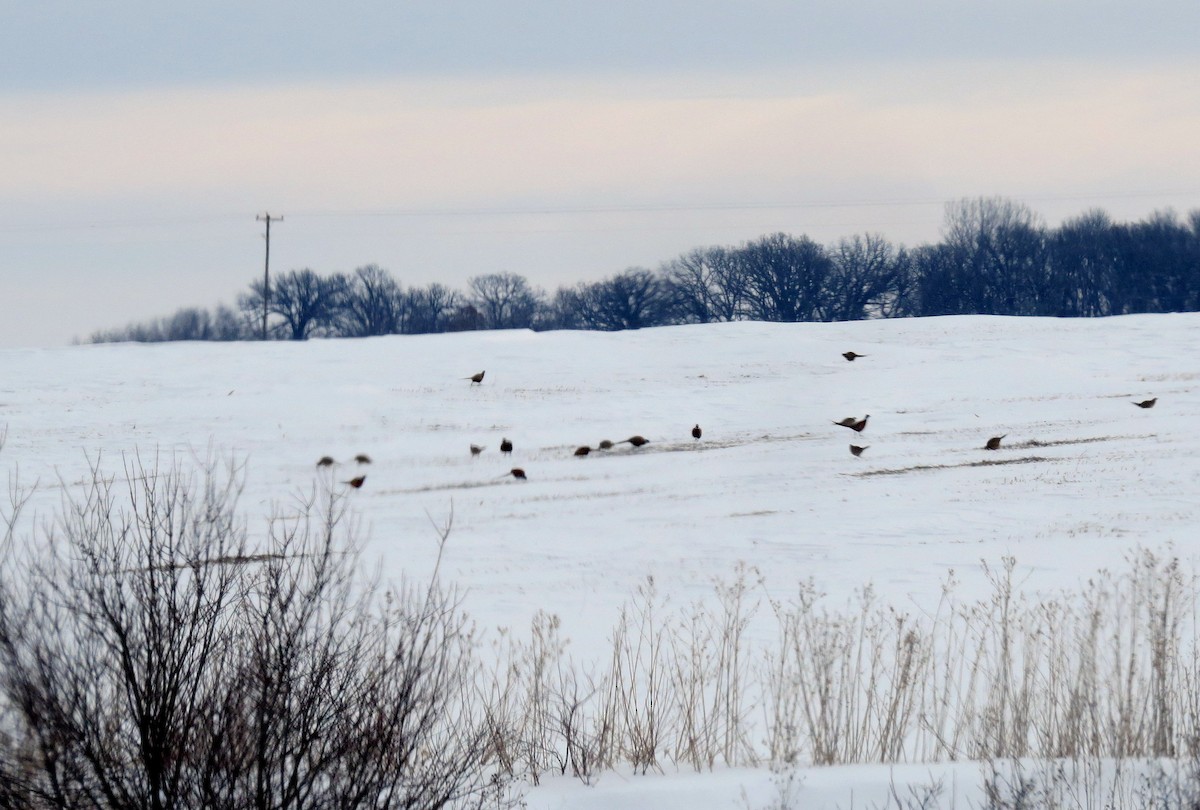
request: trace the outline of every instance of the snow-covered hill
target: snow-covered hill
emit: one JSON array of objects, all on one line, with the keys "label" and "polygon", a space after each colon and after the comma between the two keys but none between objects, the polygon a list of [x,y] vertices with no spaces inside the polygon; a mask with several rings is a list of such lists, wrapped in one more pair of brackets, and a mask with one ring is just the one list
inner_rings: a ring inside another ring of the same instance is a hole
[{"label": "snow-covered hill", "polygon": [[[760,570],[768,593],[784,593],[806,578],[838,601],[870,582],[885,602],[930,607],[952,568],[968,593],[984,583],[979,561],[1013,555],[1027,590],[1073,588],[1099,568],[1122,568],[1129,549],[1170,545],[1194,562],[1200,503],[1200,314],[1073,320],[960,317],[833,324],[714,324],[610,334],[497,332],[298,343],[111,345],[0,352],[0,427],[8,426],[0,463],[20,485],[37,487],[23,524],[51,515],[63,488],[88,478],[90,458],[119,473],[122,454],[236,454],[249,463],[243,506],[253,525],[315,486],[367,474],[352,503],[368,535],[367,554],[389,577],[428,575],[436,555],[435,525],[454,517],[442,573],[466,589],[466,609],[484,626],[524,627],[537,609],[560,615],[575,658],[599,656],[622,603],[651,575],[659,592],[682,604],[708,595],[714,578],[728,578],[740,562]],[[615,775],[595,790],[566,784],[533,791],[529,806],[701,807],[679,796],[695,790],[725,808],[745,783],[753,799],[764,791],[764,773],[733,773],[628,782]],[[575,448],[638,434],[650,441],[575,457]],[[861,435],[832,423],[870,414]],[[330,470],[315,465],[327,453],[340,463]],[[983,449],[988,437],[1005,435],[998,450]],[[515,443],[511,458],[499,452],[502,437]],[[859,458],[848,452],[851,442],[869,447]],[[526,482],[507,475],[512,466],[526,470]],[[845,770],[851,781],[867,778],[862,768]],[[852,363],[841,357],[847,349],[866,355]],[[1157,396],[1153,409],[1132,404]],[[486,369],[481,385],[465,379]],[[848,792],[830,798],[849,807]]]}]

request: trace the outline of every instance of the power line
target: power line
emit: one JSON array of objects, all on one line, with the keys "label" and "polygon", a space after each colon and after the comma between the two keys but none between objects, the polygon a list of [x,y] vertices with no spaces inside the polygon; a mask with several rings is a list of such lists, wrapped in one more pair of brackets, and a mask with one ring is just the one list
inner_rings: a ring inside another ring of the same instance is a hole
[{"label": "power line", "polygon": [[[538,206],[511,208],[487,207],[467,208],[331,209],[292,212],[297,216],[316,217],[368,216],[387,217],[443,217],[557,215],[622,213],[672,213],[771,210],[833,209],[871,207],[911,207],[948,204],[960,198],[931,197],[927,198],[891,198],[836,201],[793,201],[730,203],[649,203],[641,204],[629,203],[588,206]],[[1200,197],[1200,190],[1157,190],[1105,193],[1051,194],[1009,194],[963,195],[968,197],[981,196],[1002,196],[1022,202],[1029,201],[1054,202],[1063,201],[1129,199],[1149,197]]]},{"label": "power line", "polygon": [[[617,203],[609,205],[555,205],[511,207],[322,209],[293,211],[293,217],[412,217],[488,217],[642,213],[675,213],[837,209],[873,207],[894,208],[942,205],[960,198],[929,197],[925,198],[885,198],[873,199],[757,202],[675,203]],[[173,227],[229,221],[240,215],[227,215],[119,220],[95,220],[77,223],[47,222],[16,225],[0,225],[0,233]],[[1102,201],[1154,197],[1200,197],[1199,190],[1177,189],[1063,194],[989,194],[981,196],[1001,196],[1024,202]],[[281,221],[283,217],[272,217],[272,221]]]}]

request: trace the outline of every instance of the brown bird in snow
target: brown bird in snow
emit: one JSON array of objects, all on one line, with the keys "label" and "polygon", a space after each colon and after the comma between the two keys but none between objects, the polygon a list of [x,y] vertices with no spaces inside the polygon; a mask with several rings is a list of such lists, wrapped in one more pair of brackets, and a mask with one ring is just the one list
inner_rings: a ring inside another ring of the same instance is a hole
[{"label": "brown bird in snow", "polygon": [[1157,401],[1157,397],[1150,399],[1139,402],[1134,402],[1135,405],[1140,408],[1147,409],[1154,407]]},{"label": "brown bird in snow", "polygon": [[598,444],[598,449],[605,450],[613,448],[613,441],[607,440],[601,440]]},{"label": "brown bird in snow", "polygon": [[848,417],[840,421],[835,421],[834,424],[840,426],[847,427],[860,433],[866,427],[869,413],[860,420],[853,417]]},{"label": "brown bird in snow", "polygon": [[500,447],[501,452],[505,454],[510,454],[513,449],[513,443],[506,438],[503,438]]},{"label": "brown bird in snow", "polygon": [[990,450],[996,450],[1000,449],[1001,441],[1008,434],[1003,434],[1003,435],[992,437],[988,439],[985,445],[985,449]]},{"label": "brown bird in snow", "polygon": [[328,467],[336,464],[333,458],[329,456],[323,456],[318,460],[317,465],[319,467]]},{"label": "brown bird in snow", "polygon": [[699,440],[702,435],[702,431],[699,425],[697,424],[692,428],[691,434],[695,440]]},{"label": "brown bird in snow", "polygon": [[860,446],[852,444],[850,446],[850,452],[855,456],[861,456],[864,450],[870,446]]},{"label": "brown bird in snow", "polygon": [[472,456],[478,456],[482,452],[484,448],[480,446],[475,444],[470,444],[470,451]]},{"label": "brown bird in snow", "polygon": [[467,378],[462,379],[469,379],[472,384],[480,384],[485,376],[486,371],[481,371]]},{"label": "brown bird in snow", "polygon": [[852,362],[856,359],[860,357],[864,357],[867,355],[859,354],[853,351],[848,351],[841,354],[848,361]]},{"label": "brown bird in snow", "polygon": [[640,447],[648,443],[650,441],[639,435],[635,435],[621,443],[628,443],[635,447]]},{"label": "brown bird in snow", "polygon": [[359,464],[371,464],[371,458],[366,454],[359,454],[355,456],[355,461]]},{"label": "brown bird in snow", "polygon": [[348,484],[350,486],[356,489],[361,488],[366,480],[366,476],[365,475],[361,476],[358,476],[351,479],[342,483]]},{"label": "brown bird in snow", "polygon": [[521,468],[512,468],[509,474],[513,476],[515,479],[522,480],[527,480],[525,471]]},{"label": "brown bird in snow", "polygon": [[589,446],[581,446],[574,451],[574,455],[580,457],[586,456],[590,453],[591,449]]}]

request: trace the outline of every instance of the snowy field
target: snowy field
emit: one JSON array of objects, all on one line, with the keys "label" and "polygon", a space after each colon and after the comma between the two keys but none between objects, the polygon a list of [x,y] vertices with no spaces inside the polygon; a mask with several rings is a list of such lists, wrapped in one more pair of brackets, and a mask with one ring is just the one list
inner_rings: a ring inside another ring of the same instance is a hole
[{"label": "snowy field", "polygon": [[[526,628],[537,610],[559,615],[574,659],[600,658],[621,606],[648,577],[676,605],[704,599],[743,562],[762,573],[762,595],[783,598],[808,578],[837,605],[870,582],[883,600],[912,611],[932,608],[951,569],[968,595],[985,585],[980,562],[1015,556],[1023,588],[1044,594],[1077,587],[1099,568],[1122,569],[1130,549],[1168,546],[1194,567],[1200,518],[1200,314],[1074,320],[956,317],[833,324],[717,324],[614,333],[485,332],[299,343],[110,345],[0,351],[0,425],[8,434],[0,462],[12,481],[35,489],[22,529],[53,515],[63,491],[88,479],[90,460],[112,474],[122,471],[122,455],[204,457],[211,448],[247,461],[247,486],[240,504],[254,527],[315,489],[366,474],[352,504],[368,537],[366,557],[390,578],[429,576],[436,556],[436,525],[454,515],[442,575],[465,589],[465,607],[483,627]],[[767,772],[734,770],[702,775],[603,776],[595,787],[553,779],[528,793],[528,807],[716,808],[767,806],[774,791]],[[888,781],[928,781],[931,772],[970,781],[972,766],[807,768],[798,807],[868,807],[885,800]],[[638,434],[650,442],[574,457],[575,448]],[[832,422],[870,414],[860,435]],[[984,450],[987,438],[1004,434],[999,450]],[[333,469],[316,468],[323,454],[339,460]],[[499,452],[502,437],[514,442],[511,458]],[[851,442],[869,446],[860,458],[848,452]],[[526,470],[526,482],[505,474],[514,466]],[[866,355],[851,363],[840,355],[849,349]],[[1156,396],[1151,410],[1131,404]],[[481,385],[465,379],[485,369]]]}]

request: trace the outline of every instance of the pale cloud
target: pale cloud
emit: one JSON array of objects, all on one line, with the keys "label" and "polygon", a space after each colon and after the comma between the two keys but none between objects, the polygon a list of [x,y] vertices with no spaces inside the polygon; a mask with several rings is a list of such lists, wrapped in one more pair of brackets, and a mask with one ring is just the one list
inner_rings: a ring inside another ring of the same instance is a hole
[{"label": "pale cloud", "polygon": [[1200,105],[1193,90],[1196,64],[1116,74],[1091,67],[1045,64],[1014,71],[1001,65],[961,62],[868,76],[845,75],[823,82],[752,76],[701,80],[551,82],[514,79],[479,82],[356,82],[269,87],[0,98],[0,148],[11,160],[0,182],[0,196],[12,199],[158,197],[215,199],[252,197],[310,209],[445,209],[798,202],[863,196],[885,198],[901,189],[925,189],[929,194],[1086,192],[1119,194],[1170,185],[1200,188]]}]

